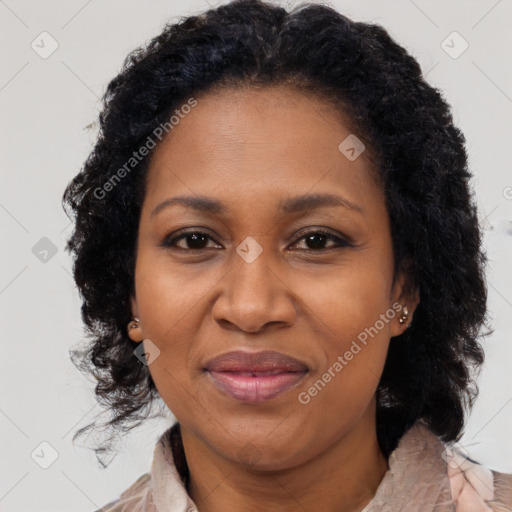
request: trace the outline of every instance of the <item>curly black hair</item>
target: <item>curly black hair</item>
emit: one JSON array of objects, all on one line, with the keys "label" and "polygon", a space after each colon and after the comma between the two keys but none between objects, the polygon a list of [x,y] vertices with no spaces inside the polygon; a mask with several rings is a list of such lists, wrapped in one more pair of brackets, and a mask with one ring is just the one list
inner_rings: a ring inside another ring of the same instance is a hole
[{"label": "curly black hair", "polygon": [[[147,419],[152,405],[160,398],[147,367],[133,355],[137,344],[130,339],[125,328],[131,319],[130,296],[134,294],[134,275],[139,218],[145,191],[145,178],[152,153],[139,160],[133,170],[123,173],[123,180],[111,180],[144,143],[186,100],[217,88],[284,86],[322,98],[336,111],[348,117],[352,128],[364,142],[377,165],[379,179],[385,192],[391,226],[395,271],[407,271],[407,291],[419,290],[420,299],[411,328],[392,340],[377,393],[377,435],[382,451],[388,456],[408,428],[419,419],[445,442],[459,440],[466,416],[477,394],[475,375],[485,356],[478,340],[482,326],[487,324],[485,269],[486,261],[475,199],[471,191],[464,135],[454,126],[450,108],[439,90],[427,84],[417,61],[379,25],[352,21],[328,6],[305,3],[290,10],[258,0],[236,0],[198,15],[182,18],[126,57],[121,72],[110,82],[104,95],[97,142],[78,175],[67,186],[63,199],[64,208],[74,216],[75,226],[66,248],[73,253],[74,278],[83,301],[81,311],[91,342],[83,349],[69,352],[78,369],[95,377],[97,400],[113,414],[105,425],[113,431],[130,430]],[[74,440],[95,424],[91,424],[75,433]],[[95,452],[108,451],[107,443]]]}]

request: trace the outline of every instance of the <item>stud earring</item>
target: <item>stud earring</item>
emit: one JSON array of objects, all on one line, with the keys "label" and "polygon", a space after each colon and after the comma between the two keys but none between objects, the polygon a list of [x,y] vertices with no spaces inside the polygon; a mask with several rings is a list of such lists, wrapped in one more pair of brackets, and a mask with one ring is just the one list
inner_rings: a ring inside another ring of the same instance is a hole
[{"label": "stud earring", "polygon": [[128,331],[130,331],[139,327],[140,321],[141,320],[135,317],[134,320],[130,321],[128,325]]},{"label": "stud earring", "polygon": [[404,324],[406,321],[408,317],[408,313],[409,314],[407,306],[403,306],[402,309],[402,314],[399,318],[399,322],[400,324]]}]

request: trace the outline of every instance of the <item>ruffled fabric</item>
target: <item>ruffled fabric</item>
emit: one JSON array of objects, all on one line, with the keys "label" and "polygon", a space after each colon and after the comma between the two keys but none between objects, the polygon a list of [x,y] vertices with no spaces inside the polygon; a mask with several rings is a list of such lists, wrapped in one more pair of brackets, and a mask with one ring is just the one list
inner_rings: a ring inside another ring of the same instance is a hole
[{"label": "ruffled fabric", "polygon": [[457,451],[447,448],[447,470],[451,488],[451,492],[457,511],[469,512],[512,511],[512,475],[495,472],[471,461]]},{"label": "ruffled fabric", "polygon": [[[461,453],[446,446],[424,425],[418,422],[406,432],[388,459],[389,469],[385,474],[373,498],[361,512],[512,512],[512,475],[494,472],[464,457]],[[171,444],[171,439],[176,440],[179,427],[177,423],[162,434],[155,448],[151,471],[141,476],[116,500],[95,512],[199,512],[186,491],[187,470],[183,465],[182,454],[175,442]]]}]

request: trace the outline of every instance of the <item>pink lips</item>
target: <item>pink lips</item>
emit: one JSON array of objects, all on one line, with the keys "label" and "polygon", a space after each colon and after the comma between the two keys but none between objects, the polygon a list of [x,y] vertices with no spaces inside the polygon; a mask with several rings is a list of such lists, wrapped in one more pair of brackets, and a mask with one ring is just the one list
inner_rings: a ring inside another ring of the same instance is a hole
[{"label": "pink lips", "polygon": [[218,389],[236,399],[247,402],[258,402],[268,400],[294,387],[301,381],[308,371],[308,367],[297,359],[278,352],[266,350],[258,352],[236,351],[226,353],[216,357],[208,362],[205,369]]}]

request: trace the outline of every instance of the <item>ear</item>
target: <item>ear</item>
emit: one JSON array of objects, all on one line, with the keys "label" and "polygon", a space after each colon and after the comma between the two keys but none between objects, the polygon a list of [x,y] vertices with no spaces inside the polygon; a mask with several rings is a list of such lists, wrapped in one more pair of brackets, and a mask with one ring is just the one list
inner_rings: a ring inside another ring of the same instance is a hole
[{"label": "ear", "polygon": [[130,300],[132,317],[134,318],[138,318],[139,317],[137,301],[134,295],[131,295]]},{"label": "ear", "polygon": [[[414,313],[420,301],[420,297],[419,288],[415,285],[411,290],[411,286],[407,286],[407,275],[402,271],[396,281],[392,296],[392,307],[396,314],[394,318],[392,319],[390,331],[391,337],[399,336],[406,330],[413,320]],[[406,320],[402,323],[399,322],[399,318],[404,314],[404,307],[406,307],[408,312]]]},{"label": "ear", "polygon": [[[136,299],[134,296],[131,296],[130,301],[131,304],[132,320],[127,327],[128,334],[131,340],[137,342],[141,342],[144,338],[142,331],[142,328],[138,311],[138,307]],[[138,321],[134,321],[135,318]]]}]

